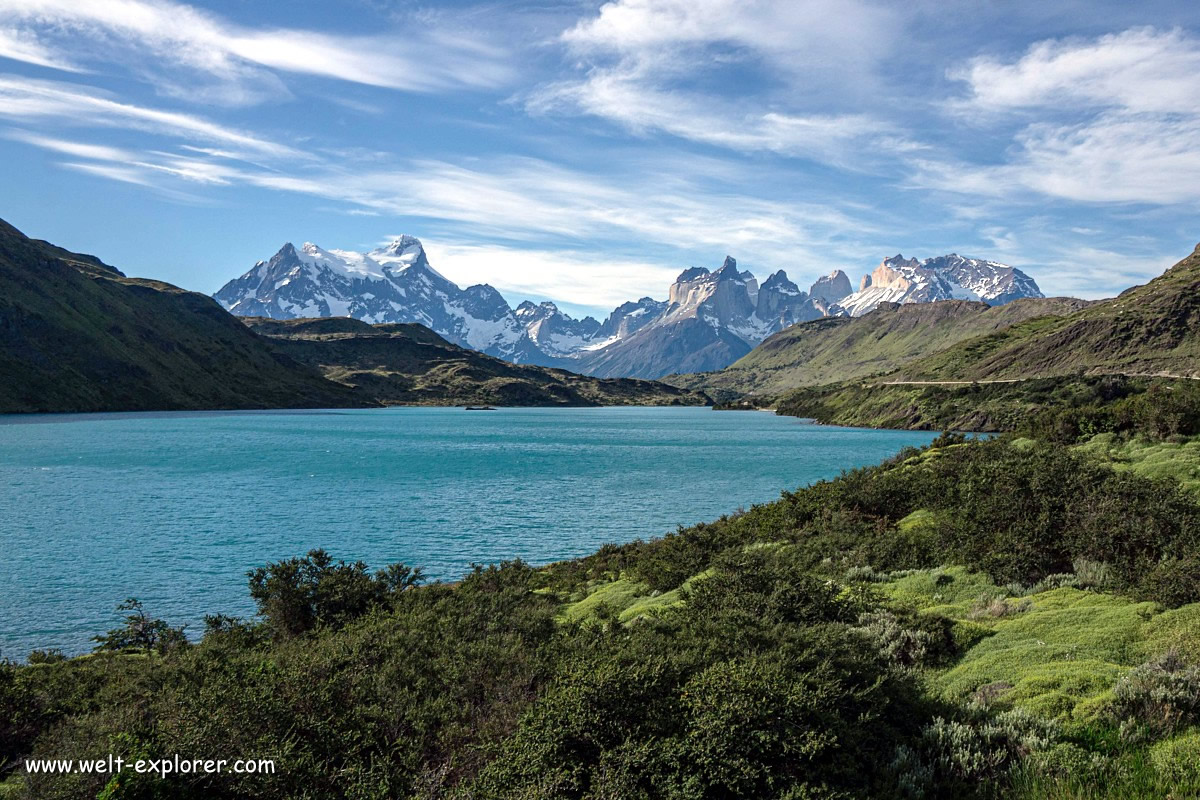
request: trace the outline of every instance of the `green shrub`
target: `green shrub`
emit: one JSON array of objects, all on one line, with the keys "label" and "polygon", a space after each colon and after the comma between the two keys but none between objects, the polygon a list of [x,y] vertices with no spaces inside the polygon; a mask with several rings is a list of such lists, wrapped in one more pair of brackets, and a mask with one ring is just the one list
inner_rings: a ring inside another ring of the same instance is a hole
[{"label": "green shrub", "polygon": [[1123,737],[1134,741],[1147,737],[1159,737],[1200,721],[1200,666],[1186,663],[1172,650],[1134,669],[1116,684],[1110,712],[1121,725]]},{"label": "green shrub", "polygon": [[324,550],[316,548],[303,557],[268,564],[248,572],[251,595],[258,607],[259,612],[278,635],[292,636],[302,634],[320,625],[339,627],[386,603],[401,592],[422,582],[421,569],[393,563],[371,575],[363,562],[336,561]]},{"label": "green shrub", "polygon": [[[141,650],[145,652],[155,652],[162,653],[172,649],[187,646],[187,641],[183,627],[173,628],[164,620],[151,618],[145,611],[142,603],[135,598],[130,598],[117,606],[117,610],[127,612],[124,625],[94,638],[97,651]],[[50,663],[54,659],[48,659],[41,655],[42,663]]]},{"label": "green shrub", "polygon": [[1141,580],[1141,594],[1171,607],[1176,607],[1200,601],[1200,556],[1193,555],[1182,558],[1168,557],[1161,560],[1149,570]]},{"label": "green shrub", "polygon": [[66,660],[66,657],[62,650],[57,648],[45,649],[47,650],[36,649],[31,652],[27,658],[28,664],[50,664],[59,663]]},{"label": "green shrub", "polygon": [[1156,771],[1163,780],[1181,788],[1185,786],[1196,787],[1200,782],[1200,731],[1194,730],[1156,744],[1150,748],[1150,759]]},{"label": "green shrub", "polygon": [[1030,754],[1048,749],[1057,742],[1060,732],[1053,722],[1039,719],[1022,710],[1012,710],[993,716],[979,711],[960,720],[936,719],[924,729],[914,745],[900,745],[890,766],[904,794],[916,797],[965,795],[973,792],[980,781],[996,781],[1015,764]]},{"label": "green shrub", "polygon": [[879,652],[887,662],[901,668],[911,668],[921,666],[925,663],[928,655],[933,646],[933,635],[929,632],[903,626],[894,613],[886,610],[861,613],[853,630],[866,638]]}]

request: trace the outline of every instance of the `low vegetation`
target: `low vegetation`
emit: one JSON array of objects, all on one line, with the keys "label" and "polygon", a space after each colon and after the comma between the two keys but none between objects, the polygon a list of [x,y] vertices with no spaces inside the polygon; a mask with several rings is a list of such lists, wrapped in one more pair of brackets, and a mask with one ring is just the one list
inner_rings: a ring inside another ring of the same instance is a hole
[{"label": "low vegetation", "polygon": [[1200,380],[1110,376],[1075,376],[1010,382],[954,384],[949,385],[852,383],[796,390],[779,398],[775,404],[779,414],[810,418],[827,424],[931,430],[964,430],[982,432],[1016,432],[1030,437],[1073,443],[1082,437],[1105,433],[1118,434],[1123,445],[1131,434],[1141,434],[1154,443],[1170,442],[1171,437],[1200,434]]}]

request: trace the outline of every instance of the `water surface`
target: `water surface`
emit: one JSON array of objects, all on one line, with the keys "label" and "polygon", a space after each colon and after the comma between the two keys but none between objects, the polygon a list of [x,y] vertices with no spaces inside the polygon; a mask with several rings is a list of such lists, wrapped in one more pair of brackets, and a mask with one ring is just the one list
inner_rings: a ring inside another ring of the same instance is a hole
[{"label": "water surface", "polygon": [[373,568],[396,560],[423,566],[433,578],[456,579],[472,564],[519,558],[538,564],[593,552],[601,544],[662,535],[678,526],[711,519],[849,468],[878,462],[908,445],[927,444],[932,434],[826,427],[760,412],[718,412],[697,408],[508,409],[484,412],[426,408],[312,412],[234,412],[0,416],[0,655],[22,660],[33,647],[60,647],[73,654],[90,648],[89,638],[120,621],[113,608],[128,596],[140,598],[152,614],[199,631],[203,613],[253,614],[244,573],[253,567],[322,546],[338,558],[367,561]]}]

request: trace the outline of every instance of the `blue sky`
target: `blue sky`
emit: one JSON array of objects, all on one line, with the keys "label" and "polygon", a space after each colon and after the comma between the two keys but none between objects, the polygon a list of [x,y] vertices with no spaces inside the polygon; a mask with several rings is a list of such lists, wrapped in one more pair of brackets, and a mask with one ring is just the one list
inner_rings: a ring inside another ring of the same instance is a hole
[{"label": "blue sky", "polygon": [[664,297],[670,280],[687,265],[717,267],[727,252],[762,278],[780,267],[802,286],[838,267],[857,280],[886,255],[933,256],[952,251],[1011,263],[1031,273],[1047,293],[1102,298],[1161,273],[1200,241],[1200,4],[1193,2],[760,0],[616,0],[608,2],[413,3],[391,0],[280,3],[263,0],[0,0],[0,215],[30,235],[100,256],[126,271],[209,293],[288,241],[313,241],[327,248],[366,249],[403,232],[422,238],[437,269],[461,284],[489,281],[513,301],[553,298],[572,311],[602,314],[627,298]]}]

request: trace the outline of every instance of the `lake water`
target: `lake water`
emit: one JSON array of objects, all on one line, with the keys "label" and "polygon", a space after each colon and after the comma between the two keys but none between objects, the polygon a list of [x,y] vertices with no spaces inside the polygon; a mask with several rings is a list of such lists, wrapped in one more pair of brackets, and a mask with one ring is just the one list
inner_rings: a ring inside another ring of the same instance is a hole
[{"label": "lake water", "polygon": [[485,412],[426,408],[317,412],[234,412],[0,416],[0,656],[21,660],[35,647],[59,647],[72,654],[90,649],[90,637],[117,625],[116,605],[128,596],[142,599],[149,613],[199,632],[203,613],[253,614],[244,573],[253,567],[322,547],[337,557],[378,566],[397,561],[423,566],[432,578],[456,579],[472,564],[518,558],[537,564],[587,554],[602,544],[658,536],[684,525],[718,517],[852,467],[876,463],[906,446],[928,443],[933,434],[824,427],[766,413],[718,412],[700,408],[505,409]]}]

